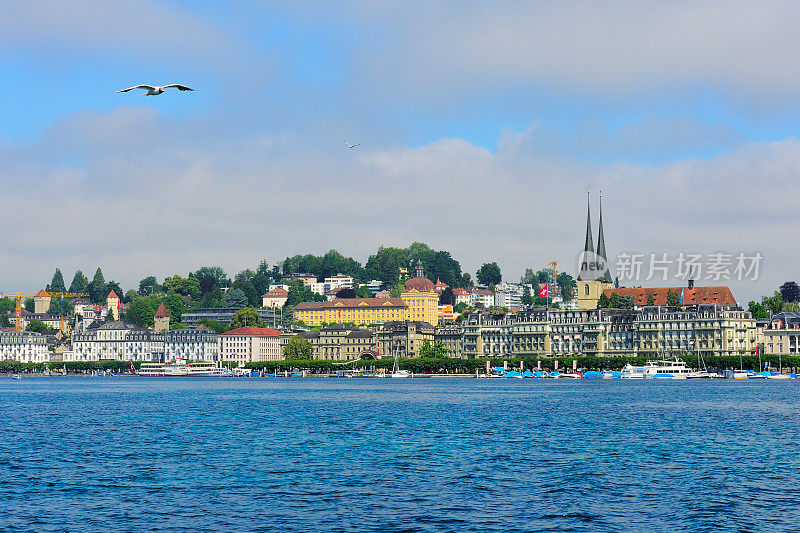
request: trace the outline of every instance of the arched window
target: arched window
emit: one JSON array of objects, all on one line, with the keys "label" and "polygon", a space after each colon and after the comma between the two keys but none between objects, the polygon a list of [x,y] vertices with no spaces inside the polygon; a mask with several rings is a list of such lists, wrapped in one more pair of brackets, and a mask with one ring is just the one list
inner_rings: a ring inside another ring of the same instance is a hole
[{"label": "arched window", "polygon": [[586,284],[585,285],[585,296],[589,296],[589,287],[588,283]]}]

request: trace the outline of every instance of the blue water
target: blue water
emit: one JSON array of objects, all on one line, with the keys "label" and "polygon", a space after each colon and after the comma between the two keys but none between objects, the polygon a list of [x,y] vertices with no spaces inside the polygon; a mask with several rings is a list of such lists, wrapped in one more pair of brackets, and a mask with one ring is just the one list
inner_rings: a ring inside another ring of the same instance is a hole
[{"label": "blue water", "polygon": [[800,530],[799,382],[731,381],[627,382],[605,380],[285,379],[187,379],[27,377],[17,381],[0,379],[0,531],[435,531]]}]

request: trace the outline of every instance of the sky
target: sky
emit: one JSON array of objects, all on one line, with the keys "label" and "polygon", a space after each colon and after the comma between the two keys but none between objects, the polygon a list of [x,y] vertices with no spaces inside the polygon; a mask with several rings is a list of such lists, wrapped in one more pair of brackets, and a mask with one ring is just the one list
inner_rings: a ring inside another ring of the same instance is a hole
[{"label": "sky", "polygon": [[[417,240],[451,252],[472,275],[484,261],[497,261],[506,280],[517,281],[526,268],[540,268],[555,258],[562,270],[573,273],[584,241],[588,184],[596,232],[598,192],[602,190],[605,239],[612,265],[619,253],[762,254],[758,280],[698,280],[698,284],[729,284],[740,303],[771,293],[784,281],[797,279],[800,182],[800,112],[799,11],[793,2],[569,2],[375,1],[325,2],[54,1],[32,0],[7,6],[0,22],[0,188],[4,215],[0,239],[0,292],[34,291],[44,287],[59,266],[68,284],[77,268],[91,277],[97,267],[128,290],[146,275],[185,275],[203,265],[222,265],[229,274],[299,253],[322,254],[333,248],[362,262],[380,246],[405,246]],[[185,83],[197,90],[152,96],[115,91],[137,84]],[[681,285],[642,278],[630,285]]]}]

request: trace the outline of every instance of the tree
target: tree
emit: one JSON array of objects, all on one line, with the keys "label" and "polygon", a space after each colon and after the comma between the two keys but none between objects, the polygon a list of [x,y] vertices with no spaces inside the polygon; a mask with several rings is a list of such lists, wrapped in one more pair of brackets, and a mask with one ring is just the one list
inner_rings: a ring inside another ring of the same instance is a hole
[{"label": "tree", "polygon": [[606,293],[601,293],[601,294],[598,300],[597,305],[598,308],[607,308],[611,307],[610,301],[609,298],[604,294]]},{"label": "tree", "polygon": [[23,308],[29,312],[33,312],[35,308],[35,303],[33,298],[25,298],[23,302]]},{"label": "tree", "polygon": [[351,299],[356,298],[356,291],[351,288],[341,288],[336,292],[336,297],[340,299],[346,299],[344,298]]},{"label": "tree", "polygon": [[557,275],[557,284],[559,288],[560,293],[562,297],[565,302],[572,300],[574,290],[577,286],[577,285],[573,277],[569,274],[565,272],[562,272]]},{"label": "tree", "polygon": [[56,268],[55,272],[53,276],[50,284],[46,288],[47,292],[66,292],[65,282],[62,274],[59,268]]},{"label": "tree", "polygon": [[609,303],[608,307],[617,309],[620,308],[620,295],[617,293],[612,293],[610,297],[609,298]]},{"label": "tree", "polygon": [[9,313],[15,311],[16,307],[16,303],[15,299],[11,298],[0,298],[0,325],[4,327],[10,327],[11,325],[8,316]]},{"label": "tree", "polygon": [[533,298],[529,286],[525,285],[523,289],[523,294],[521,299],[521,303],[526,306],[533,306]]},{"label": "tree", "polygon": [[305,338],[300,335],[295,335],[290,338],[283,350],[284,358],[292,360],[304,360],[311,359],[313,350],[311,343]]},{"label": "tree", "polygon": [[635,298],[631,295],[623,295],[619,300],[619,308],[626,310],[633,310],[635,306]]},{"label": "tree", "polygon": [[52,328],[43,322],[37,319],[33,319],[28,322],[26,329],[28,331],[38,332],[41,333],[45,332],[54,331],[54,328]]},{"label": "tree", "polygon": [[679,306],[680,302],[680,295],[676,292],[669,290],[666,295],[666,305],[670,307],[675,307]]},{"label": "tree", "polygon": [[225,326],[216,320],[206,317],[200,319],[199,323],[204,326],[208,329],[218,334],[225,332],[227,329]]},{"label": "tree", "polygon": [[655,301],[653,293],[649,292],[648,291],[647,301],[646,305],[651,306],[655,305]]},{"label": "tree", "polygon": [[356,293],[356,297],[359,298],[369,298],[373,297],[373,296],[369,289],[364,285],[360,285],[357,290]]},{"label": "tree", "polygon": [[298,303],[303,302],[326,301],[325,296],[313,292],[310,288],[299,281],[294,280],[289,283],[290,289],[285,306],[289,307],[293,307]]},{"label": "tree", "polygon": [[170,323],[181,323],[182,318],[182,314],[186,306],[186,300],[178,294],[174,292],[169,292],[163,300],[165,306],[169,312],[170,316]]},{"label": "tree", "polygon": [[191,276],[184,278],[177,274],[165,279],[163,286],[163,290],[168,293],[171,292],[175,292],[180,295],[189,296],[193,299],[200,299],[201,293],[198,278]]},{"label": "tree", "polygon": [[60,297],[53,297],[50,301],[49,307],[47,311],[48,315],[54,316],[69,315],[71,310],[74,308],[71,302],[64,298]]},{"label": "tree", "polygon": [[448,286],[448,287],[443,290],[439,298],[439,305],[455,305],[455,296],[452,288]]},{"label": "tree", "polygon": [[800,287],[796,282],[792,281],[787,281],[780,286],[780,291],[782,298],[784,302],[797,302],[800,298]]},{"label": "tree", "polygon": [[193,277],[199,280],[208,277],[213,278],[218,286],[222,288],[228,287],[230,283],[223,268],[218,266],[203,266],[194,273]]},{"label": "tree", "polygon": [[769,319],[770,315],[768,311],[763,304],[755,301],[750,301],[748,305],[748,309],[754,319]]},{"label": "tree", "polygon": [[263,328],[264,324],[262,319],[255,308],[251,307],[244,307],[235,312],[229,325],[230,330],[236,329],[242,327],[256,327]]},{"label": "tree", "polygon": [[124,300],[127,303],[131,302],[136,299],[140,297],[140,293],[136,290],[134,289],[130,289],[125,293]]},{"label": "tree", "polygon": [[464,302],[460,302],[460,303],[455,304],[454,309],[455,312],[459,313],[463,313],[467,310],[469,306]]},{"label": "tree", "polygon": [[106,282],[101,269],[98,266],[92,280],[88,285],[87,290],[93,303],[98,304],[104,303],[108,294]]},{"label": "tree", "polygon": [[77,270],[74,276],[69,288],[69,292],[84,293],[88,291],[88,286],[89,282],[87,277],[83,274],[81,270]]},{"label": "tree", "polygon": [[783,309],[784,303],[781,293],[779,291],[775,291],[772,297],[762,297],[762,304],[774,314],[780,313]]},{"label": "tree", "polygon": [[237,309],[246,307],[248,304],[248,300],[246,294],[241,289],[235,288],[231,288],[225,293],[224,300],[226,307]]},{"label": "tree", "polygon": [[477,279],[480,284],[488,286],[489,285],[496,285],[502,281],[502,277],[500,269],[496,262],[484,263],[480,268],[476,274]]},{"label": "tree", "polygon": [[158,283],[156,277],[151,275],[144,278],[139,282],[139,290],[140,294],[147,295],[152,295],[157,293],[161,291],[162,289]]},{"label": "tree", "polygon": [[131,302],[126,311],[126,320],[129,322],[141,327],[154,327],[154,316],[162,300],[157,295],[151,295],[138,298]]},{"label": "tree", "polygon": [[422,358],[443,358],[447,357],[447,350],[441,342],[436,342],[432,345],[429,340],[425,340],[422,347],[420,349],[419,356]]},{"label": "tree", "polygon": [[123,303],[126,303],[124,298],[125,294],[118,282],[114,281],[109,281],[106,285],[107,295],[114,291]]}]

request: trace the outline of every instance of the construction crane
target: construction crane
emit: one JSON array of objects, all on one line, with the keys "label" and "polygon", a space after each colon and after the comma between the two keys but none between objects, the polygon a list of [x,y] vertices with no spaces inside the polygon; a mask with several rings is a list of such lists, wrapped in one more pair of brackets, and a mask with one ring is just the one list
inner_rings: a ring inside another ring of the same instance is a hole
[{"label": "construction crane", "polygon": [[[21,331],[21,317],[22,301],[24,298],[35,297],[59,297],[63,298],[84,297],[88,297],[89,293],[69,292],[52,292],[40,291],[36,293],[28,293],[20,292],[9,294],[4,294],[0,293],[0,297],[8,297],[16,299],[16,318],[15,331]],[[64,332],[64,321],[63,310],[62,308],[61,319],[61,331]]]}]

